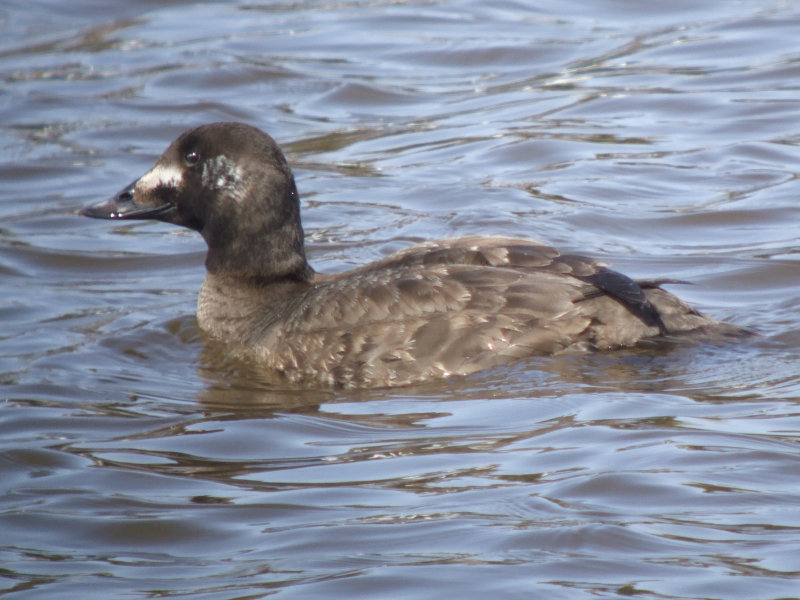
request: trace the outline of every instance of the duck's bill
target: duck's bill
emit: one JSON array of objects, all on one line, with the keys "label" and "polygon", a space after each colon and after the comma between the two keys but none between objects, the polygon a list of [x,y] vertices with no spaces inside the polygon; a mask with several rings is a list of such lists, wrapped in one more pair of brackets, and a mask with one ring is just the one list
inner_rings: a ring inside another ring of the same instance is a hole
[{"label": "duck's bill", "polygon": [[154,206],[138,204],[135,200],[134,191],[135,181],[116,195],[105,201],[85,207],[79,211],[79,215],[93,218],[121,220],[128,219],[157,219],[173,209],[175,205],[168,203]]}]

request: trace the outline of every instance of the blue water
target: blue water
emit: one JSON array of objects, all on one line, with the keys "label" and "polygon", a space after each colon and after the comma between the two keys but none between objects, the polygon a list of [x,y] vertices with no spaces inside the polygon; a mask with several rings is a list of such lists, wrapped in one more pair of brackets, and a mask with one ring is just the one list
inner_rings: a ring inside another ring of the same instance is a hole
[{"label": "blue water", "polygon": [[[0,596],[12,598],[432,598],[533,598],[772,599],[800,597],[800,360],[800,264],[798,257],[800,134],[800,6],[792,2],[383,1],[215,2],[11,2],[0,6]],[[695,285],[670,288],[708,314],[756,329],[761,337],[741,343],[579,357],[538,359],[466,378],[389,391],[301,391],[277,388],[204,344],[194,321],[196,294],[203,277],[204,244],[196,234],[153,223],[107,223],[78,218],[77,208],[109,196],[143,173],[176,135],[191,125],[221,120],[242,120],[269,131],[285,149],[298,179],[310,261],[327,273],[359,265],[420,240],[475,233],[521,235],[607,260],[631,276],[679,278]]]}]

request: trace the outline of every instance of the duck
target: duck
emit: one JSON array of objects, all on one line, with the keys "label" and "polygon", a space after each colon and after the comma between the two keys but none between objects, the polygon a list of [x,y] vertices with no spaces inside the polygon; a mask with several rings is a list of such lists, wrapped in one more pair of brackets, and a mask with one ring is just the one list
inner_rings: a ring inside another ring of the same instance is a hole
[{"label": "duck", "polygon": [[668,279],[634,280],[596,259],[564,252],[532,239],[477,234],[420,243],[344,273],[322,274],[313,270],[306,257],[299,196],[292,171],[276,140],[258,128],[239,122],[216,122],[189,129],[173,141],[147,172],[111,198],[79,210],[82,216],[114,220],[153,219],[198,231],[207,244],[206,275],[197,299],[197,325],[213,343],[288,383],[314,387],[369,388],[401,386],[466,375],[531,357],[616,350],[637,347],[661,340],[730,338],[749,334],[747,329],[706,316],[660,286],[678,281]]}]

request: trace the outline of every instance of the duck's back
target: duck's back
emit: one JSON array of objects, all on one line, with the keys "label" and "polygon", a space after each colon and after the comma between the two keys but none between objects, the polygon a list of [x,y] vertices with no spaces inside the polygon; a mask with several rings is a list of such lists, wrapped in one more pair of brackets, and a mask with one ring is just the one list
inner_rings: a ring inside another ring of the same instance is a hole
[{"label": "duck's back", "polygon": [[[705,317],[674,296],[652,285],[643,286],[589,258],[559,254],[555,249],[526,239],[470,237],[421,244],[346,274],[319,276],[310,284],[285,287],[252,304],[235,300],[242,329],[230,330],[231,308],[204,287],[198,312],[201,326],[216,336],[237,343],[243,353],[291,380],[350,387],[405,385],[455,374],[463,375],[531,355],[627,347],[656,336],[700,333],[734,328]],[[228,319],[224,333],[219,319]]]}]

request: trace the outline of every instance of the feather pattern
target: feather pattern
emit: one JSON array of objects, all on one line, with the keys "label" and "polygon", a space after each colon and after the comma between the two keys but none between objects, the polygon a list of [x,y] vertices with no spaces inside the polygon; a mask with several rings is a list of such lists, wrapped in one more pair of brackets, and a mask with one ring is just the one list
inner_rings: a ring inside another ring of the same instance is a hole
[{"label": "feather pattern", "polygon": [[[606,350],[634,346],[640,341],[666,335],[735,334],[740,329],[705,317],[674,296],[657,287],[643,289],[631,279],[591,259],[574,255],[562,256],[553,248],[526,239],[474,236],[417,245],[348,273],[316,276],[309,282],[292,284],[276,294],[255,293],[249,286],[232,295],[233,282],[209,276],[200,294],[198,315],[202,327],[223,339],[240,340],[243,353],[294,382],[312,381],[323,385],[355,387],[404,385],[452,375],[464,375],[529,356],[592,350]],[[270,313],[272,326],[262,330],[250,328],[251,323]]]},{"label": "feather pattern", "polygon": [[82,210],[85,216],[113,219],[156,219],[197,230],[208,244],[207,275],[198,298],[198,326],[225,347],[288,381],[310,385],[362,387],[404,385],[454,375],[463,375],[528,356],[630,347],[647,340],[682,337],[695,339],[747,335],[746,330],[705,317],[658,285],[669,280],[635,281],[600,262],[578,255],[559,253],[556,249],[531,240],[505,237],[471,236],[419,244],[352,271],[331,275],[316,274],[306,260],[298,194],[291,170],[275,140],[260,130],[240,123],[216,123],[188,130],[171,144],[150,171],[109,200]]}]

